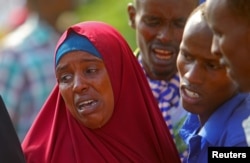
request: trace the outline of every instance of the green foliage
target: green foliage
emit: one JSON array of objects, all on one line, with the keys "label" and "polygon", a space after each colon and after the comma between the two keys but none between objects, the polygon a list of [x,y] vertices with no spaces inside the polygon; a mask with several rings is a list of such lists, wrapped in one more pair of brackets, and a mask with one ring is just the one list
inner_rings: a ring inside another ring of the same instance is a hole
[{"label": "green foliage", "polygon": [[137,49],[136,48],[136,44],[135,33],[133,29],[128,25],[128,20],[127,5],[129,2],[133,2],[133,0],[88,0],[85,4],[81,6],[77,12],[78,16],[81,21],[94,20],[102,21],[112,25],[113,26],[122,34],[129,44],[133,50]]}]

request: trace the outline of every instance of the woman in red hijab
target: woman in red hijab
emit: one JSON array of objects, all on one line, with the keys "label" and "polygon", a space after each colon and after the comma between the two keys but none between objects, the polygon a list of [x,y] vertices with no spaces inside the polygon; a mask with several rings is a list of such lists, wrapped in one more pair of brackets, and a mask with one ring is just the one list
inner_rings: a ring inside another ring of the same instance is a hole
[{"label": "woman in red hijab", "polygon": [[77,24],[72,26],[63,34],[58,43],[55,53],[55,70],[58,83],[47,100],[33,125],[22,144],[23,149],[28,163],[96,163],[107,162],[114,163],[127,162],[150,163],[176,163],[180,162],[177,151],[170,134],[166,126],[140,66],[133,53],[124,39],[115,29],[105,23],[92,21]]}]

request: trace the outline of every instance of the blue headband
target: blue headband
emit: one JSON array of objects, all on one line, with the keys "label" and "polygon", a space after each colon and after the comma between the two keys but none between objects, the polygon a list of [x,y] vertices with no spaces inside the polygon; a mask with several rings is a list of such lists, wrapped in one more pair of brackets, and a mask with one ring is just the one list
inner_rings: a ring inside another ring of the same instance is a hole
[{"label": "blue headband", "polygon": [[89,39],[85,37],[74,32],[70,32],[66,39],[65,39],[59,47],[56,53],[55,62],[56,62],[55,64],[57,65],[62,56],[68,53],[68,52],[77,51],[84,51],[94,55],[95,56],[99,58],[102,58],[101,55],[94,46],[89,40]]}]

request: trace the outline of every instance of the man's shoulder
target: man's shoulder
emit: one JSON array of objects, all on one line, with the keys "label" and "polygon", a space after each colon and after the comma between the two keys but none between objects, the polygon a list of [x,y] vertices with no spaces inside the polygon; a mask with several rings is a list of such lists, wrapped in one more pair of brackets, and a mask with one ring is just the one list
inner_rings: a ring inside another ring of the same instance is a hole
[{"label": "man's shoulder", "polygon": [[136,48],[133,53],[135,53],[133,54],[137,57],[135,58],[138,58],[140,54],[140,49],[138,48]]}]

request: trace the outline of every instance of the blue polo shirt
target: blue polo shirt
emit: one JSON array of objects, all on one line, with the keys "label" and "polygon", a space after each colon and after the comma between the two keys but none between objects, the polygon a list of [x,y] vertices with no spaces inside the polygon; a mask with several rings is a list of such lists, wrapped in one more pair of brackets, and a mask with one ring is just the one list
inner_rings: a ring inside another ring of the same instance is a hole
[{"label": "blue polo shirt", "polygon": [[221,146],[225,147],[248,146],[246,140],[242,125],[242,121],[247,118],[250,114],[250,94],[238,94],[232,98],[225,103],[215,111],[201,129],[199,130],[201,126],[197,115],[193,114],[189,114],[188,117],[180,131],[180,135],[189,146],[189,154],[188,159],[184,162],[193,163],[208,163],[208,147],[212,146],[216,147]]}]

